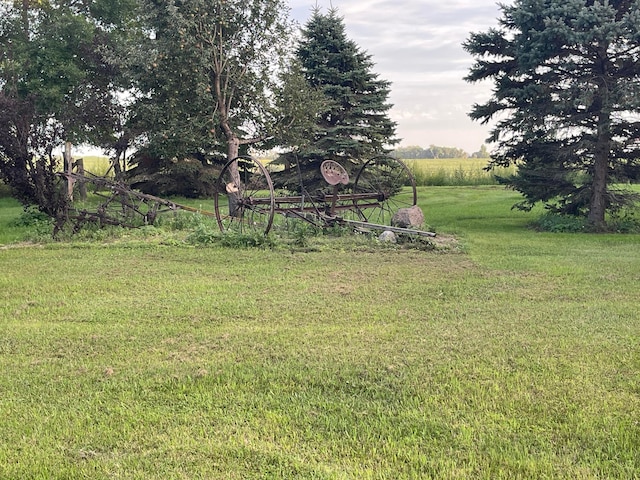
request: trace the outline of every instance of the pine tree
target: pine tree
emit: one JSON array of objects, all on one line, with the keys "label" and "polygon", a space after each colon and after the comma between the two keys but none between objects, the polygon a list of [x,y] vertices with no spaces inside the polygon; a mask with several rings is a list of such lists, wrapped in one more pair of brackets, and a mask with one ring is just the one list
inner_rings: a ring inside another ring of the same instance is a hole
[{"label": "pine tree", "polygon": [[468,82],[491,79],[495,85],[493,96],[487,103],[474,106],[470,116],[485,123],[495,118],[497,122],[489,140],[497,143],[490,166],[518,165],[518,174],[502,180],[526,197],[517,207],[528,209],[540,201],[556,212],[585,216],[595,230],[606,229],[605,215],[638,200],[637,194],[615,190],[615,183],[640,180],[640,124],[637,120],[640,109],[640,0],[516,0],[512,6],[503,5],[499,28],[471,35],[464,48],[478,59],[467,77]]},{"label": "pine tree", "polygon": [[372,70],[374,66],[370,55],[360,50],[359,46],[347,37],[343,20],[333,8],[326,15],[316,8],[302,30],[302,37],[297,48],[296,55],[301,65],[302,72],[310,86],[323,93],[324,103],[317,115],[315,127],[304,145],[300,145],[295,154],[287,156],[288,163],[299,160],[302,170],[315,170],[318,162],[328,159],[336,160],[348,169],[374,156],[389,153],[388,147],[399,142],[395,137],[396,124],[388,116],[391,105],[387,103],[390,90],[390,82],[380,79]]}]

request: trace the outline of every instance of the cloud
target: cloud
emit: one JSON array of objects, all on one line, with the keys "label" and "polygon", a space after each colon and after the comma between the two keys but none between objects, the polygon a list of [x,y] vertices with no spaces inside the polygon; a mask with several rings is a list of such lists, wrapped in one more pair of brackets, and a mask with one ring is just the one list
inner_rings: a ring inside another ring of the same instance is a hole
[{"label": "cloud", "polygon": [[[476,151],[488,136],[488,127],[474,123],[466,116],[473,104],[489,99],[491,84],[470,84],[462,80],[474,60],[462,49],[462,44],[472,32],[479,32],[495,26],[501,10],[494,0],[450,0],[446,2],[431,0],[326,0],[318,0],[318,5],[324,12],[333,6],[344,19],[347,35],[371,56],[375,65],[374,70],[381,78],[392,82],[390,101],[395,105],[389,115],[398,123],[397,133],[403,140],[402,144],[427,146],[433,144],[462,148],[470,152]],[[293,17],[302,24],[308,21],[316,0],[290,0]]]}]

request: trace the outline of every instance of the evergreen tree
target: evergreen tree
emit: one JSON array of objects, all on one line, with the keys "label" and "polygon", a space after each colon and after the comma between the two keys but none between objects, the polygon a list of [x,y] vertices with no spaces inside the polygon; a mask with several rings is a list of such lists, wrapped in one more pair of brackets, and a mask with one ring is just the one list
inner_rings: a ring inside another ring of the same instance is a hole
[{"label": "evergreen tree", "polygon": [[[347,37],[343,20],[334,8],[324,15],[317,7],[302,30],[302,36],[296,52],[304,76],[311,87],[320,91],[323,95],[324,102],[316,116],[315,126],[304,143],[292,154],[286,155],[287,165],[298,160],[303,171],[316,170],[319,162],[328,159],[336,160],[349,170],[356,164],[361,163],[374,156],[390,152],[386,147],[396,144],[395,131],[396,124],[388,118],[388,112],[391,107],[387,102],[390,91],[390,82],[379,79],[377,74],[372,71],[374,65],[370,55],[360,50],[357,44]],[[310,173],[309,180],[314,177]]]},{"label": "evergreen tree", "polygon": [[466,79],[473,82],[490,78],[495,84],[493,96],[487,103],[474,106],[470,116],[485,123],[497,116],[497,122],[488,141],[498,143],[489,166],[518,165],[518,174],[502,180],[523,194],[525,199],[518,207],[529,210],[538,201],[557,212],[586,216],[594,229],[605,229],[605,212],[613,212],[637,200],[637,195],[627,192],[616,191],[612,184],[640,179],[640,124],[637,120],[640,108],[640,0],[516,0],[512,6],[503,5],[500,26],[483,33],[472,34],[464,46],[477,60]]}]

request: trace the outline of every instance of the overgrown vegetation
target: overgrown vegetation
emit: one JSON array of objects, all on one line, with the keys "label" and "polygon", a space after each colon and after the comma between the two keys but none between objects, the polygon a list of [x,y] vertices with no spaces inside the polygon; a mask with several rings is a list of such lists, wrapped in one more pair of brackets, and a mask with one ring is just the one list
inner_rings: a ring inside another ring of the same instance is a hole
[{"label": "overgrown vegetation", "polygon": [[[561,214],[553,212],[547,212],[534,221],[532,225],[538,230],[557,233],[561,232],[566,233],[591,232],[591,225],[587,222],[585,218]],[[637,211],[629,209],[625,209],[621,214],[611,216],[607,223],[609,231],[620,233],[640,233],[640,218]]]}]

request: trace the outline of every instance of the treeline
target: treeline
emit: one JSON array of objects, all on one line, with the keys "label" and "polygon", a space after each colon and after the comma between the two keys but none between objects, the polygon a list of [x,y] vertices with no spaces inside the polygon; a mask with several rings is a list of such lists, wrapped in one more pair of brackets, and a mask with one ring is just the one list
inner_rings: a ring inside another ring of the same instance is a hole
[{"label": "treeline", "polygon": [[8,184],[25,205],[35,205],[64,224],[74,186],[70,178],[61,193],[58,160],[54,153],[64,147],[65,172],[73,170],[73,145],[98,147],[110,157],[113,175],[134,188],[157,196],[213,196],[219,172],[227,161],[257,151],[278,149],[280,162],[290,170],[315,172],[324,159],[361,162],[384,152],[397,143],[395,124],[388,116],[390,83],[375,74],[373,58],[347,37],[343,19],[333,7],[326,13],[316,6],[302,29],[289,16],[288,0],[231,1],[207,0],[176,2],[145,0],[62,0],[0,2],[0,180]]},{"label": "treeline", "polygon": [[448,147],[433,145],[428,146],[430,147],[424,148],[416,146],[399,147],[393,151],[393,156],[397,158],[408,159],[430,159],[453,158],[489,158],[490,155],[487,149],[486,145],[482,145],[479,151],[469,154],[462,149],[452,147]]}]

